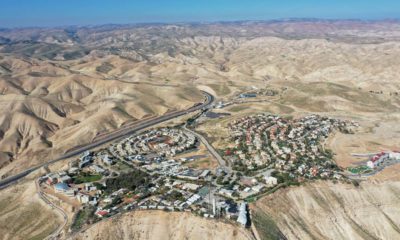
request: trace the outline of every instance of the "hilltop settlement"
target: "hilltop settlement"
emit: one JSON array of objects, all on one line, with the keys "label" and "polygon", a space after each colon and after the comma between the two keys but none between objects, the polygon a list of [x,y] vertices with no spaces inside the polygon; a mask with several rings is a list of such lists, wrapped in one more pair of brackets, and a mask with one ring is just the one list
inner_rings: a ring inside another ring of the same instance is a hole
[{"label": "hilltop settlement", "polygon": [[39,180],[40,186],[46,194],[55,196],[78,207],[71,230],[75,231],[86,225],[125,211],[142,210],[189,211],[206,218],[223,218],[233,220],[245,226],[249,225],[249,217],[247,203],[257,197],[275,191],[277,188],[299,183],[308,179],[343,179],[343,175],[333,160],[333,153],[324,147],[324,141],[333,130],[351,134],[357,126],[356,122],[345,121],[314,115],[292,120],[269,114],[258,114],[234,120],[227,127],[231,135],[230,142],[234,145],[220,151],[229,166],[212,169],[193,167],[188,163],[196,160],[191,157],[180,157],[197,149],[201,143],[195,135],[181,127],[168,127],[148,130],[128,137],[94,152],[86,152],[69,164],[69,168],[59,172],[45,174]]}]

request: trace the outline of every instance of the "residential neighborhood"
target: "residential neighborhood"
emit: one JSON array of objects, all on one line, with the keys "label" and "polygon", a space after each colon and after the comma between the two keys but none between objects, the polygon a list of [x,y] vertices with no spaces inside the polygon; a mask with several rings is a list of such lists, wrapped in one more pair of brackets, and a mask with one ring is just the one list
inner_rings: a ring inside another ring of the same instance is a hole
[{"label": "residential neighborhood", "polygon": [[46,174],[40,178],[40,186],[49,193],[60,197],[74,205],[79,206],[79,210],[72,228],[77,229],[88,223],[92,223],[124,211],[140,210],[186,211],[208,218],[225,218],[245,226],[250,222],[247,206],[247,202],[282,187],[309,179],[323,178],[328,179],[340,179],[344,177],[332,158],[332,153],[323,147],[323,142],[331,132],[336,130],[346,133],[352,133],[358,125],[354,122],[339,120],[313,115],[293,120],[269,114],[259,114],[236,119],[229,124],[230,140],[234,146],[224,150],[223,159],[233,164],[215,169],[196,167],[189,165],[196,158],[188,156],[199,148],[200,141],[194,133],[179,127],[171,127],[152,129],[129,136],[110,145],[95,151],[86,151],[78,158],[70,162],[69,168],[62,171]]},{"label": "residential neighborhood", "polygon": [[352,133],[359,124],[349,121],[344,121],[316,115],[312,115],[297,119],[292,120],[269,114],[259,114],[241,118],[229,124],[229,130],[234,147],[225,149],[225,157],[235,164],[234,169],[240,169],[247,172],[256,171],[260,169],[274,169],[280,172],[288,173],[290,178],[326,178],[331,177],[340,178],[340,171],[333,162],[331,150],[325,149],[323,143],[332,131],[337,130],[344,133]]},{"label": "residential neighborhood", "polygon": [[[194,159],[187,158],[171,157],[193,149],[197,147],[198,141],[195,136],[181,130],[172,128],[164,128],[147,131],[135,136],[128,137],[106,148],[93,152],[87,151],[71,163],[69,168],[64,171],[46,174],[40,178],[40,185],[47,193],[59,196],[74,204],[81,206],[81,212],[92,208],[90,216],[84,216],[92,219],[88,222],[98,221],[124,211],[137,210],[189,211],[207,218],[226,218],[236,221],[240,212],[237,206],[243,202],[242,200],[236,201],[219,192],[221,187],[216,182],[217,177],[214,172],[209,169],[192,168],[185,165]],[[75,222],[87,222],[88,219],[84,221],[79,220]],[[77,217],[84,215],[78,213]],[[239,221],[243,224],[243,218]]]}]

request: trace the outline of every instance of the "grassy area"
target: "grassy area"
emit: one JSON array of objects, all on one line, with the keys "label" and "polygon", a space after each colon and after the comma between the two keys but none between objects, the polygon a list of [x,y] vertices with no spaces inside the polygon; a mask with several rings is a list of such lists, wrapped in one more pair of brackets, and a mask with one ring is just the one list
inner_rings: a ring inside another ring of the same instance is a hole
[{"label": "grassy area", "polygon": [[262,210],[261,209],[257,209],[253,211],[252,212],[252,224],[254,224],[261,239],[269,240],[280,239],[285,239],[283,235],[277,226],[274,220],[266,213]]},{"label": "grassy area", "polygon": [[366,173],[372,170],[369,167],[365,166],[360,166],[358,167],[348,167],[347,170],[352,173],[355,174],[359,174]]},{"label": "grassy area", "polygon": [[75,221],[73,223],[71,227],[72,230],[76,230],[81,228],[85,222],[86,216],[87,218],[86,214],[87,215],[85,211],[84,210],[80,210],[77,214],[76,218],[75,216]]},{"label": "grassy area", "polygon": [[73,182],[76,184],[90,182],[94,182],[99,180],[103,177],[100,175],[96,175],[96,174],[94,175],[88,174],[86,175],[79,175],[73,178]]}]

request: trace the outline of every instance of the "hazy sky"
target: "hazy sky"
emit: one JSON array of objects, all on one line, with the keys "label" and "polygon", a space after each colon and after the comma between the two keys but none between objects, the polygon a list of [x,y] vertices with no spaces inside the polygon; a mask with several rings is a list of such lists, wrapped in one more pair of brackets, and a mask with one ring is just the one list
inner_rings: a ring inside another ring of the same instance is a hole
[{"label": "hazy sky", "polygon": [[263,20],[287,18],[323,18],[371,19],[400,18],[400,0],[112,0],[0,0],[0,27],[43,26],[78,25],[116,23],[159,22],[208,21],[257,20]]}]

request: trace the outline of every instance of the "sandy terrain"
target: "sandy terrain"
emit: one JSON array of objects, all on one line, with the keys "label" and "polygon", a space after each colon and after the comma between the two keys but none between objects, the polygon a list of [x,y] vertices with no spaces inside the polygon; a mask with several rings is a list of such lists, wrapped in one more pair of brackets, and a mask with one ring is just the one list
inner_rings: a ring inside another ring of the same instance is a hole
[{"label": "sandy terrain", "polygon": [[117,219],[107,220],[95,225],[72,239],[141,239],[145,240],[172,239],[176,240],[193,239],[220,239],[239,240],[252,239],[250,234],[245,229],[228,224],[223,223],[194,216],[190,213],[168,213],[160,211],[137,211],[122,216]]}]

